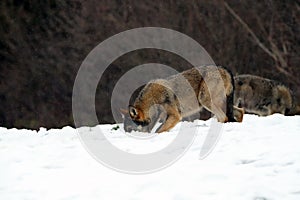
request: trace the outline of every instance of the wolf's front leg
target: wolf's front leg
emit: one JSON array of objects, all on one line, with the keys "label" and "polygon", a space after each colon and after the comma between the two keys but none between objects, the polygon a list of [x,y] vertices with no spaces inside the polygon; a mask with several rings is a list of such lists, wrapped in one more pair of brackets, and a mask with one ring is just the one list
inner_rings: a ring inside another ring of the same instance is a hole
[{"label": "wolf's front leg", "polygon": [[258,114],[260,116],[267,116],[273,114],[271,110],[270,106],[258,106],[256,107],[257,113],[255,114]]},{"label": "wolf's front leg", "polygon": [[157,133],[161,133],[167,131],[168,131],[176,125],[181,119],[180,115],[179,113],[175,113],[171,115],[168,115],[166,120],[156,131]]}]

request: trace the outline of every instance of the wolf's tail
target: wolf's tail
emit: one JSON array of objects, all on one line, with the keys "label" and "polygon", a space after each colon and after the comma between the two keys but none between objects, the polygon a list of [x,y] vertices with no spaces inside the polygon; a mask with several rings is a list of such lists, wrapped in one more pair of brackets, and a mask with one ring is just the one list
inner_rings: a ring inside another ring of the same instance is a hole
[{"label": "wolf's tail", "polygon": [[234,106],[233,108],[234,102],[234,95],[235,87],[234,80],[232,72],[228,69],[224,67],[223,67],[230,75],[231,83],[232,87],[232,91],[227,95],[227,103],[226,116],[228,117],[228,121],[231,122],[237,122],[236,118],[235,120],[234,110]]}]

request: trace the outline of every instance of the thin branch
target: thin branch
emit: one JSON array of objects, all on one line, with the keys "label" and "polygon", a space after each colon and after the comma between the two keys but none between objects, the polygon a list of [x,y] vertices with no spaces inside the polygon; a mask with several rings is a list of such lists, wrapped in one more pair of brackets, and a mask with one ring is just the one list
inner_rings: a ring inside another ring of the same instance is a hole
[{"label": "thin branch", "polygon": [[277,59],[275,55],[263,44],[251,29],[232,9],[227,3],[228,2],[224,2],[224,4],[226,8],[230,13],[231,14],[237,19],[235,20],[238,20],[247,31],[253,38],[255,41],[259,46],[264,51],[276,61],[277,61]]},{"label": "thin branch", "polygon": [[[280,50],[273,41],[272,38],[268,38],[268,40],[271,46],[271,49],[269,49],[263,44],[252,30],[226,2],[224,2],[225,7],[230,13],[246,30],[252,37],[261,49],[274,59],[275,63],[276,63],[275,66],[278,70],[287,76],[295,80],[292,74],[286,69],[288,66],[286,61],[282,55],[282,53]],[[277,65],[280,64],[280,66]]]},{"label": "thin branch", "polygon": [[270,37],[269,41],[271,45],[272,50],[277,57],[279,62],[283,68],[286,68],[287,66],[287,64],[285,60],[282,55],[282,53]]}]

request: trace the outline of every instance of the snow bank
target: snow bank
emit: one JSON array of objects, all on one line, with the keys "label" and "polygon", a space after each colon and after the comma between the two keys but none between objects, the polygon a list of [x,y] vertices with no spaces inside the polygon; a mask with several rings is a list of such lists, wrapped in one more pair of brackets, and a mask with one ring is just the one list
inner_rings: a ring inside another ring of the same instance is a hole
[{"label": "snow bank", "polygon": [[[196,139],[185,155],[178,162],[163,170],[152,174],[142,175],[130,175],[117,172],[105,167],[96,161],[84,148],[75,129],[69,127],[47,130],[42,128],[38,131],[23,130],[0,128],[0,199],[55,199],[72,200],[83,199],[173,199],[177,200],[184,199],[200,199],[261,200],[282,199],[287,200],[300,199],[300,116],[293,116],[289,117],[277,114],[267,117],[260,117],[246,114],[243,123],[230,123],[224,124],[222,136],[212,153],[203,160],[199,160],[199,154],[204,139],[207,133],[210,121],[182,122],[188,127],[199,126]],[[136,153],[147,153],[159,150],[172,141],[176,134],[177,127],[170,132],[161,134],[144,141],[140,140],[128,143],[128,137],[120,130],[113,130],[114,125],[100,125],[101,129],[105,130],[105,134],[112,144],[125,151]]]}]

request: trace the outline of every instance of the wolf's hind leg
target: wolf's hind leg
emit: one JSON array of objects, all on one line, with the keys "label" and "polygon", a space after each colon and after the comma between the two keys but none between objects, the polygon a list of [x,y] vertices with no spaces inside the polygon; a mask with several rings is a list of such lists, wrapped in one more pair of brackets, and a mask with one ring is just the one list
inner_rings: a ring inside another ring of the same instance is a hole
[{"label": "wolf's hind leg", "polygon": [[243,121],[243,117],[245,113],[245,112],[244,108],[240,108],[236,106],[233,106],[233,111],[234,117],[237,122],[241,122]]},{"label": "wolf's hind leg", "polygon": [[225,123],[229,121],[228,117],[227,116],[224,111],[225,109],[223,108],[227,106],[224,105],[226,105],[225,103],[222,103],[218,104],[214,104],[214,107],[211,108],[213,113],[216,115],[218,122]]},{"label": "wolf's hind leg", "polygon": [[207,96],[202,95],[201,97],[200,94],[198,98],[200,103],[205,109],[206,109],[212,113],[217,117],[218,122],[220,122],[224,123],[228,121],[228,117],[227,117],[225,112],[226,110],[226,104],[225,97],[223,98],[217,97],[212,101],[210,97],[211,96],[205,95]]}]

